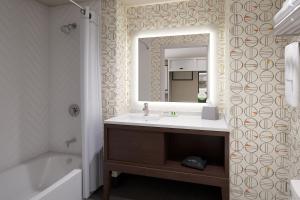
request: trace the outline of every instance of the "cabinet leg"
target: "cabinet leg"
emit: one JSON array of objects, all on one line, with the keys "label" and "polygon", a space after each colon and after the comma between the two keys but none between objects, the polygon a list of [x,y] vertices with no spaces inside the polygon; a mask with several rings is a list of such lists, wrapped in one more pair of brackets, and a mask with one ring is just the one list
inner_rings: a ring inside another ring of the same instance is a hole
[{"label": "cabinet leg", "polygon": [[221,188],[222,196],[222,200],[229,200],[230,199],[229,192],[229,186],[225,186]]},{"label": "cabinet leg", "polygon": [[103,179],[104,183],[103,190],[103,200],[109,200],[111,185],[111,171],[105,169],[104,171],[104,175]]}]

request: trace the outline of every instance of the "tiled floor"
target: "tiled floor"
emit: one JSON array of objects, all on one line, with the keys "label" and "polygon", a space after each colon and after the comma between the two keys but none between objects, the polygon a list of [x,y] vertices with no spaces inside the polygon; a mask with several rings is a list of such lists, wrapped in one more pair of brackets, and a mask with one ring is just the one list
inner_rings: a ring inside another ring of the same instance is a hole
[{"label": "tiled floor", "polygon": [[[129,175],[122,175],[118,186],[112,188],[111,196],[110,200],[221,200],[221,194],[220,189],[214,187],[210,187],[193,184],[164,180],[160,179],[137,176]],[[100,200],[100,196],[101,191],[98,191],[92,198],[92,200]]]}]

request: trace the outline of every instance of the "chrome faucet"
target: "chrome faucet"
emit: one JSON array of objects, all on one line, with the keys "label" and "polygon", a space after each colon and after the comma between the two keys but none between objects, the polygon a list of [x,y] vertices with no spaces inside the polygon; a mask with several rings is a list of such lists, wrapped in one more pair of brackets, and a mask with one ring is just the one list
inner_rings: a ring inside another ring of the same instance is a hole
[{"label": "chrome faucet", "polygon": [[75,143],[77,142],[77,138],[73,137],[75,138],[69,139],[71,140],[66,140],[65,143],[67,147],[68,149],[70,145],[70,144]]},{"label": "chrome faucet", "polygon": [[144,116],[148,116],[150,111],[149,110],[149,104],[148,103],[144,103],[144,109],[143,107]]}]

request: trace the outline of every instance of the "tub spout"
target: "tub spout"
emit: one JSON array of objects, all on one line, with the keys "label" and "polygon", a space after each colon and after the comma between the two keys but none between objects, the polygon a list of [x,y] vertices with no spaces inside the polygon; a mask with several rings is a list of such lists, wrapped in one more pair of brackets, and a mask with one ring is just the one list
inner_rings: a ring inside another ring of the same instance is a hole
[{"label": "tub spout", "polygon": [[71,140],[66,140],[65,143],[67,147],[68,149],[70,145],[70,144],[75,143],[77,142],[77,138],[73,137],[75,138],[69,139]]}]

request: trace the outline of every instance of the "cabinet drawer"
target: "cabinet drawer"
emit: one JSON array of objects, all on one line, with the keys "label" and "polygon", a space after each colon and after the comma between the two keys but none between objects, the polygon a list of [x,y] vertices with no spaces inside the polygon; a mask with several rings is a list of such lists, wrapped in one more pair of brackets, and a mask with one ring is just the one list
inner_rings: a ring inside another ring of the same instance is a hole
[{"label": "cabinet drawer", "polygon": [[149,131],[145,131],[139,130],[141,131],[126,129],[115,129],[111,128],[113,129],[108,129],[107,139],[108,149],[108,159],[111,160],[131,162],[139,163],[154,164],[164,164],[165,160],[165,140],[163,134]]}]

